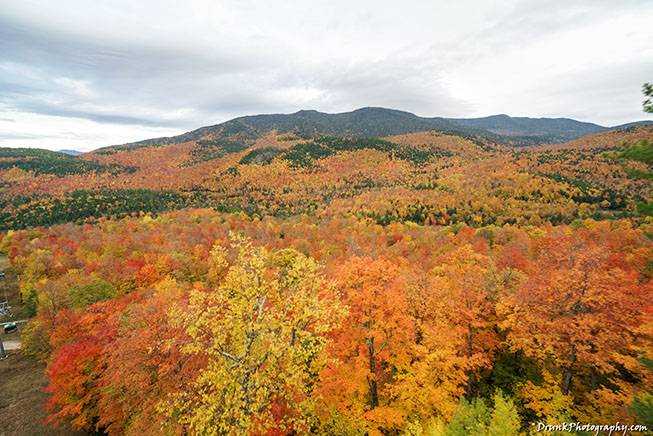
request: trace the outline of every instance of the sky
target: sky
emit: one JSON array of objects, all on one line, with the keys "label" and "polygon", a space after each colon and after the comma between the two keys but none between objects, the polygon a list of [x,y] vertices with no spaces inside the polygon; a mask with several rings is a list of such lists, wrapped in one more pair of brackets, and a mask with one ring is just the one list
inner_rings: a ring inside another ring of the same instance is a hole
[{"label": "sky", "polygon": [[444,1],[330,0],[326,1],[214,0],[57,0],[0,0],[0,146],[88,150],[103,146],[172,135],[246,115],[265,113],[290,113],[309,108],[334,114],[372,105],[409,111],[421,116],[476,117],[505,113],[513,116],[566,117],[611,126],[652,117],[642,112],[642,84],[653,80],[653,0],[470,0]]}]

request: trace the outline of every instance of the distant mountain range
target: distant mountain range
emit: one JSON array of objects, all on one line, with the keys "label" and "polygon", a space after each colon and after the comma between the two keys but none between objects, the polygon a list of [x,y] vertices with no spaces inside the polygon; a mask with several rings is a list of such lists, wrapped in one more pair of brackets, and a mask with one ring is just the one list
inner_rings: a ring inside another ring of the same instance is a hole
[{"label": "distant mountain range", "polygon": [[75,150],[65,149],[61,149],[63,150],[58,150],[58,152],[73,156],[76,156],[82,154],[82,152]]},{"label": "distant mountain range", "polygon": [[653,121],[640,121],[612,127],[607,127],[592,123],[579,121],[567,118],[545,118],[511,117],[504,114],[480,118],[464,119],[447,119],[455,124],[469,128],[485,130],[506,137],[523,137],[542,138],[554,143],[564,142],[588,135],[605,131],[645,125],[653,125]]},{"label": "distant mountain range", "polygon": [[466,137],[472,136],[481,137],[494,142],[520,146],[550,143],[560,143],[579,138],[587,135],[610,130],[647,125],[653,125],[653,121],[642,121],[611,127],[565,118],[542,118],[512,117],[504,114],[480,118],[461,119],[437,117],[429,118],[421,117],[409,112],[391,109],[372,107],[366,107],[349,112],[333,114],[324,113],[313,110],[301,110],[292,114],[277,114],[246,116],[215,125],[204,127],[173,137],[157,138],[116,146],[122,148],[171,144],[210,139],[252,140],[272,130],[282,133],[291,132],[300,136],[310,137],[320,135],[363,137],[378,137],[423,131],[434,130]]}]

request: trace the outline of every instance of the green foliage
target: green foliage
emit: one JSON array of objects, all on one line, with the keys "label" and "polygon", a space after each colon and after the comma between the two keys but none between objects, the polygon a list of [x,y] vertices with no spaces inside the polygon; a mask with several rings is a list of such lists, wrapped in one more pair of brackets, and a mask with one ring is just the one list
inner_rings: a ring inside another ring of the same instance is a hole
[{"label": "green foliage", "polygon": [[73,307],[79,307],[83,308],[99,301],[114,298],[116,295],[116,288],[109,282],[97,276],[91,276],[84,279],[69,289],[69,293],[71,301]]},{"label": "green foliage", "polygon": [[[633,400],[630,406],[631,411],[639,418],[639,423],[646,425],[649,429],[653,428],[653,391],[649,388],[649,392],[643,392],[633,398]],[[653,360],[647,356],[642,356],[639,360],[644,367],[650,371],[653,371]]]},{"label": "green foliage", "polygon": [[493,396],[494,406],[487,429],[488,435],[499,436],[511,436],[519,434],[520,426],[520,420],[514,402],[509,398],[504,397],[499,391]]},{"label": "green foliage", "polygon": [[229,153],[237,153],[247,148],[248,146],[244,141],[236,141],[228,139],[221,139],[209,140],[201,140],[197,142],[191,153],[192,158],[184,164],[188,166],[219,158]]},{"label": "green foliage", "polygon": [[299,168],[299,167],[308,168],[313,166],[313,161],[325,158],[336,153],[329,148],[317,143],[311,142],[297,144],[288,151],[283,154],[283,158],[288,161],[292,167]]},{"label": "green foliage", "polygon": [[463,399],[461,399],[459,406],[447,429],[447,436],[485,435],[487,432],[488,423],[491,417],[491,411],[486,405],[483,399],[476,398],[470,403]]},{"label": "green foliage", "polygon": [[64,176],[78,174],[83,174],[93,172],[100,173],[107,172],[114,175],[122,173],[132,173],[136,171],[135,167],[129,166],[125,167],[117,164],[102,164],[98,162],[86,160],[78,156],[73,156],[62,153],[47,150],[23,148],[0,148],[0,158],[7,158],[7,160],[0,161],[0,170],[15,167],[25,171],[30,171],[36,174],[51,174],[59,176]]},{"label": "green foliage", "polygon": [[530,359],[526,358],[521,352],[514,353],[512,352],[505,351],[497,353],[492,371],[487,379],[480,384],[479,389],[480,393],[485,396],[490,397],[495,389],[500,389],[504,392],[512,394],[516,394],[519,386],[524,380],[530,380],[536,382],[541,382],[542,377],[538,370],[536,363]]},{"label": "green foliage", "polygon": [[24,307],[25,313],[31,317],[36,315],[38,304],[36,288],[33,285],[29,284],[21,288],[21,297]]},{"label": "green foliage", "polygon": [[627,144],[625,149],[616,155],[619,159],[626,159],[639,161],[649,165],[653,163],[653,143],[647,140],[641,140],[640,142],[633,144]]},{"label": "green foliage", "polygon": [[283,158],[290,161],[292,167],[311,167],[314,161],[326,158],[339,152],[370,149],[388,153],[396,158],[408,161],[418,165],[428,162],[431,158],[452,156],[452,152],[434,147],[425,147],[421,148],[402,145],[375,138],[318,137],[311,142],[297,144],[288,151],[282,154]]},{"label": "green foliage", "polygon": [[649,83],[645,83],[643,86],[643,92],[646,98],[643,102],[643,109],[644,111],[649,113],[653,113],[653,84]]},{"label": "green foliage", "polygon": [[263,148],[255,149],[246,154],[239,162],[241,164],[268,164],[277,156],[283,152],[283,150],[278,148],[272,147],[265,147]]},{"label": "green foliage", "polygon": [[23,202],[17,207],[8,201],[0,202],[0,229],[19,229],[29,227],[81,221],[90,218],[96,218],[104,216],[121,217],[140,212],[158,212],[177,209],[194,205],[198,203],[199,196],[183,194],[172,191],[157,191],[142,189],[134,189],[124,190],[105,190],[97,191],[81,190],[72,192],[60,198],[52,198],[48,197],[36,198],[28,202]]},{"label": "green foliage", "polygon": [[637,414],[640,423],[646,425],[649,429],[653,427],[653,395],[650,393],[643,393],[633,399],[631,406],[631,409],[636,416]]},{"label": "green foliage", "polygon": [[398,149],[395,155],[397,158],[411,162],[415,164],[424,164],[433,158],[440,158],[453,156],[453,153],[449,152],[449,151],[436,148],[425,149],[421,149],[410,147],[405,147],[405,146]]},{"label": "green foliage", "polygon": [[500,391],[497,391],[492,398],[494,404],[494,408],[489,408],[483,399],[476,398],[470,403],[462,399],[454,416],[446,429],[446,436],[465,436],[469,435],[488,436],[516,436],[520,434],[520,430],[521,424],[519,415],[512,399],[503,395]]},{"label": "green foliage", "polygon": [[416,164],[423,164],[433,157],[446,157],[454,155],[450,152],[436,147],[422,148],[407,146],[394,143],[376,138],[351,138],[329,137],[323,137],[316,140],[321,144],[338,151],[351,151],[367,149],[375,150],[390,153],[396,158],[409,161]]},{"label": "green foliage", "polygon": [[629,177],[636,180],[649,180],[653,181],[653,172],[630,168],[626,168],[624,169],[628,177]]},{"label": "green foliage", "polygon": [[653,216],[653,201],[649,201],[651,202],[641,202],[637,204],[637,210],[639,214],[646,216]]},{"label": "green foliage", "polygon": [[43,321],[38,319],[33,319],[23,326],[21,330],[21,352],[24,354],[37,359],[45,361],[51,352],[51,347],[49,341],[49,330],[48,326],[44,325]]},{"label": "green foliage", "polygon": [[558,173],[540,174],[542,176],[560,183],[565,183],[575,189],[571,191],[571,194],[564,193],[563,195],[567,195],[574,201],[579,204],[583,203],[591,205],[597,205],[607,201],[606,210],[614,210],[621,209],[623,205],[620,200],[620,196],[618,192],[609,187],[603,187],[583,177],[571,177]]},{"label": "green foliage", "polygon": [[66,154],[58,152],[43,149],[31,148],[0,148],[0,158],[26,158],[30,157],[46,159],[58,158]]},{"label": "green foliage", "polygon": [[394,148],[400,147],[399,145],[394,143],[376,138],[360,138],[326,137],[321,137],[316,139],[316,141],[334,150],[341,151],[352,151],[356,150],[369,149],[383,151],[390,151]]},{"label": "green foliage", "polygon": [[368,434],[360,424],[348,418],[334,409],[327,418],[318,421],[318,425],[313,432],[315,434],[327,436],[363,436]]}]

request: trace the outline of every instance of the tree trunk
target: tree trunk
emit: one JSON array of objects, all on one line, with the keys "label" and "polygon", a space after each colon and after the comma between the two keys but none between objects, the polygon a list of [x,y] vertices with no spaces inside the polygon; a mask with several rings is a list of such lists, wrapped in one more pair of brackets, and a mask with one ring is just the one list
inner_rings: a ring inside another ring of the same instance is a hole
[{"label": "tree trunk", "polygon": [[[467,347],[467,357],[471,359],[473,352],[473,329],[471,324],[472,323],[468,324]],[[474,387],[475,379],[474,373],[470,372],[465,394],[467,401],[471,401]]]},{"label": "tree trunk", "polygon": [[466,385],[465,399],[469,402],[471,402],[473,396],[475,380],[474,374],[470,374],[467,386]]},{"label": "tree trunk", "polygon": [[566,395],[569,393],[569,389],[571,384],[572,376],[572,371],[571,366],[570,366],[565,369],[564,373],[563,384],[563,394]]},{"label": "tree trunk", "polygon": [[422,321],[420,320],[415,322],[415,343],[418,345],[422,345],[424,337],[424,335],[422,325]]},{"label": "tree trunk", "polygon": [[565,368],[564,372],[563,381],[563,394],[568,395],[571,384],[572,378],[572,368],[576,360],[576,353],[575,348],[576,347],[572,346],[572,350],[570,356],[570,361],[569,365]]},{"label": "tree trunk", "polygon": [[374,358],[375,356],[374,341],[374,337],[370,337],[368,340],[369,362],[369,366],[370,376],[368,376],[369,393],[370,407],[373,409],[379,406],[378,398],[378,390],[376,377],[375,362]]},{"label": "tree trunk", "polygon": [[6,357],[6,353],[4,347],[2,338],[0,335],[0,359],[4,359]]}]

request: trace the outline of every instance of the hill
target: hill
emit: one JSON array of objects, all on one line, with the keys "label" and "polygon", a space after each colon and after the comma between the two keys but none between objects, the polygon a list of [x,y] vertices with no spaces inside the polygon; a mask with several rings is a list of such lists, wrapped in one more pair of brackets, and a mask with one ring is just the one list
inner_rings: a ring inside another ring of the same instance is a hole
[{"label": "hill", "polygon": [[535,147],[533,149],[537,148],[553,150],[558,149],[604,149],[618,147],[622,146],[627,143],[634,143],[643,140],[650,139],[653,135],[653,124],[641,123],[633,123],[627,126],[604,131],[558,144],[551,144]]},{"label": "hill", "polygon": [[201,140],[212,141],[232,141],[248,143],[270,132],[291,133],[303,138],[323,136],[377,137],[425,131],[437,131],[469,138],[481,138],[490,142],[520,146],[551,143],[560,143],[579,138],[587,135],[625,127],[634,127],[653,124],[653,121],[641,121],[612,128],[565,118],[541,118],[511,117],[507,115],[498,115],[482,118],[460,119],[438,117],[424,118],[408,112],[385,108],[367,107],[344,113],[329,114],[312,110],[302,110],[292,114],[279,114],[259,115],[240,117],[223,123],[204,127],[173,137],[156,138],[104,148],[97,151],[106,153],[136,147],[177,144]]}]

